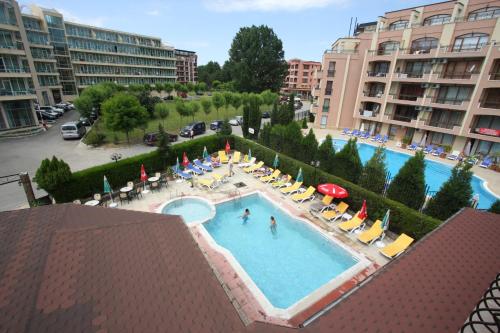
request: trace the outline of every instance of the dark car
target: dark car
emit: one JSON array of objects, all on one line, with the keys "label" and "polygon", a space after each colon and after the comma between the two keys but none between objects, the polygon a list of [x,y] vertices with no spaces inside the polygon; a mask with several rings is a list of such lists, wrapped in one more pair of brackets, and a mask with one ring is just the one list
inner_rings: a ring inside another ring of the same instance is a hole
[{"label": "dark car", "polygon": [[185,137],[189,137],[192,130],[194,135],[203,134],[206,130],[206,126],[204,122],[193,122],[184,127],[180,132],[180,136]]},{"label": "dark car", "polygon": [[262,118],[270,118],[270,113],[268,112],[263,112],[262,114]]},{"label": "dark car", "polygon": [[210,125],[210,129],[216,131],[220,129],[223,123],[223,121],[221,120],[215,120],[217,121],[213,121]]},{"label": "dark car", "polygon": [[92,119],[94,121],[98,119],[98,113],[94,111],[93,110],[90,114],[90,119]]},{"label": "dark car", "polygon": [[[144,135],[143,142],[147,145],[152,146],[156,146],[158,141],[159,133],[160,132],[154,132],[152,133],[148,133]],[[170,142],[174,142],[178,140],[178,135],[169,133],[167,133]]]},{"label": "dark car", "polygon": [[81,117],[80,120],[84,126],[91,126],[94,122],[91,118],[83,117]]}]

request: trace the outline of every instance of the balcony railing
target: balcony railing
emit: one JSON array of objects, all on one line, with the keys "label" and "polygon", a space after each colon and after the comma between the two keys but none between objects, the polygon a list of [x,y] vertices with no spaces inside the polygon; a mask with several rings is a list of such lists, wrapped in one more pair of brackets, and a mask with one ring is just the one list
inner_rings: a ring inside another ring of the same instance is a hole
[{"label": "balcony railing", "polygon": [[369,77],[386,77],[388,73],[386,72],[380,72],[368,71],[367,73]]},{"label": "balcony railing", "polygon": [[361,108],[359,111],[360,115],[366,117],[372,117],[374,118],[378,116],[378,111],[372,110],[366,110]]},{"label": "balcony railing", "polygon": [[324,51],[325,54],[357,54],[358,52],[358,50],[354,49],[345,49],[335,50],[329,49]]},{"label": "balcony railing", "polygon": [[332,95],[332,90],[325,90],[325,95]]},{"label": "balcony railing", "polygon": [[437,45],[436,47],[415,48],[400,48],[399,50],[400,54],[410,54],[415,55],[430,54],[432,51],[437,49]]},{"label": "balcony railing", "polygon": [[496,72],[494,73],[490,73],[489,76],[489,80],[500,80],[500,72]]},{"label": "balcony railing", "polygon": [[30,72],[29,68],[0,68],[0,73],[28,73]]},{"label": "balcony railing", "polygon": [[397,99],[402,100],[413,101],[417,101],[418,98],[422,98],[423,96],[408,94],[399,94],[398,96],[397,94]]},{"label": "balcony railing", "polygon": [[460,104],[462,104],[469,101],[469,99],[455,99],[457,98],[452,99],[448,98],[435,97],[433,98],[432,99],[432,103],[441,104],[462,105]]},{"label": "balcony railing", "polygon": [[416,120],[416,116],[415,118],[403,115],[395,114],[394,115],[392,119],[393,120],[406,122],[410,122],[414,120]]},{"label": "balcony railing", "polygon": [[453,127],[457,126],[461,126],[461,124],[453,123],[455,122],[443,121],[437,121],[427,120],[425,123],[425,125],[435,127],[447,129],[453,129]]},{"label": "balcony railing", "polygon": [[378,49],[376,50],[370,50],[369,49],[368,54],[373,56],[374,55],[390,55],[396,52],[398,50],[396,49],[392,49],[388,50],[382,49]]},{"label": "balcony railing", "polygon": [[24,47],[22,42],[18,41],[14,42],[16,43],[9,43],[11,42],[5,43],[0,43],[0,48],[7,49],[13,49],[24,50]]},{"label": "balcony railing", "polygon": [[488,43],[479,43],[475,44],[465,44],[458,46],[453,45],[449,46],[442,46],[440,47],[440,51],[449,52],[475,52],[480,51],[486,46],[490,44]]},{"label": "balcony railing", "polygon": [[480,101],[480,106],[481,108],[485,108],[500,109],[500,101],[492,100],[482,100],[484,101]]},{"label": "balcony railing", "polygon": [[[472,75],[477,75],[481,73],[479,71],[475,71],[473,72],[444,72],[438,73],[437,72],[439,78],[448,79],[471,79]],[[434,72],[435,73],[436,75],[436,72]]]},{"label": "balcony railing", "polygon": [[14,91],[1,89],[0,92],[0,96],[17,96],[26,95],[35,94],[34,90],[33,89],[21,90]]},{"label": "balcony railing", "polygon": [[334,77],[335,75],[335,70],[328,70],[327,73],[327,77]]},{"label": "balcony railing", "polygon": [[429,74],[429,72],[425,72],[421,71],[423,72],[395,72],[395,76],[398,78],[423,78],[424,74]]},{"label": "balcony railing", "polygon": [[366,97],[368,97],[381,98],[384,93],[383,91],[363,91],[363,95]]}]

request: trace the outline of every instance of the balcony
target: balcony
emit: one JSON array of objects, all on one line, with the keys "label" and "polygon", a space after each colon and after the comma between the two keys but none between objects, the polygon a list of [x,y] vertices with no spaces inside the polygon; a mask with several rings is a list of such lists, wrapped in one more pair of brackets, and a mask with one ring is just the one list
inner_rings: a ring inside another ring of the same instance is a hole
[{"label": "balcony", "polygon": [[417,106],[421,104],[423,100],[423,96],[404,94],[389,94],[389,102],[394,103],[406,105],[410,105]]},{"label": "balcony", "polygon": [[332,90],[330,89],[331,90],[325,89],[325,93],[324,94],[329,96],[332,95]]},{"label": "balcony", "polygon": [[27,77],[27,78],[31,77],[30,71],[29,68],[22,68],[18,67],[20,68],[0,68],[0,78],[19,77]]},{"label": "balcony", "polygon": [[366,110],[362,108],[360,108],[359,111],[359,116],[365,118],[372,120],[375,118],[377,118],[379,114],[378,111],[370,110]]},{"label": "balcony", "polygon": [[416,127],[417,125],[417,120],[414,118],[402,115],[396,114],[385,114],[384,117],[383,121],[387,123],[403,126],[408,127]]},{"label": "balcony", "polygon": [[430,97],[430,105],[431,107],[442,108],[450,108],[450,109],[466,111],[469,107],[470,101],[469,99],[453,99],[438,97]]},{"label": "balcony", "polygon": [[327,77],[334,77],[335,75],[335,70],[328,70],[327,73]]},{"label": "balcony", "polygon": [[455,58],[462,57],[485,57],[488,49],[488,43],[480,43],[478,44],[470,44],[472,45],[464,44],[459,47],[453,46],[441,46],[438,51],[436,56],[441,57]]},{"label": "balcony", "polygon": [[500,80],[500,72],[493,72],[495,73],[490,73],[489,76],[489,80]]},{"label": "balcony", "polygon": [[413,82],[424,82],[428,81],[430,73],[426,72],[395,72],[393,78],[394,81]]},{"label": "balcony", "polygon": [[436,56],[437,52],[437,48],[428,48],[420,49],[412,48],[408,48],[406,49],[400,49],[399,51],[398,58],[403,59],[421,59],[432,58]]},{"label": "balcony", "polygon": [[417,123],[418,128],[423,130],[427,130],[435,132],[439,132],[449,134],[456,135],[460,135],[460,126],[462,125],[449,122],[442,122],[427,120],[418,120]]},{"label": "balcony", "polygon": [[385,91],[363,91],[363,96],[367,97],[376,98],[381,98],[383,96],[384,92]]},{"label": "balcony", "polygon": [[469,133],[467,133],[467,137],[483,140],[496,142],[500,144],[500,130],[496,129],[488,128],[478,128],[474,127],[469,129]]},{"label": "balcony", "polygon": [[14,91],[12,90],[0,89],[0,101],[16,100],[29,99],[36,99],[35,91],[33,89],[19,90]]}]

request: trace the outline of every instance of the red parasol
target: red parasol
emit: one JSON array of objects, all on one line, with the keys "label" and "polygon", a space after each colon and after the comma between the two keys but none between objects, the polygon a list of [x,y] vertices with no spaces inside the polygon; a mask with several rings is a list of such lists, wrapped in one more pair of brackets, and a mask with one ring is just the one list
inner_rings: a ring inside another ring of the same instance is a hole
[{"label": "red parasol", "polygon": [[140,178],[142,182],[144,182],[148,180],[148,178],[143,164],[141,164],[141,174]]},{"label": "red parasol", "polygon": [[226,141],[225,150],[225,151],[227,155],[230,151],[230,149],[231,149],[228,141]]},{"label": "red parasol", "polygon": [[187,166],[190,162],[187,156],[186,152],[184,152],[183,155],[182,161],[182,165],[185,167],[187,167]]},{"label": "red parasol", "polygon": [[365,219],[367,216],[367,211],[366,200],[363,200],[363,203],[361,209],[358,214],[358,218],[363,219]]},{"label": "red parasol", "polygon": [[325,184],[321,184],[317,186],[318,192],[319,192],[325,195],[328,195],[334,198],[344,198],[348,197],[348,192],[343,188],[337,185],[331,183],[327,183]]}]

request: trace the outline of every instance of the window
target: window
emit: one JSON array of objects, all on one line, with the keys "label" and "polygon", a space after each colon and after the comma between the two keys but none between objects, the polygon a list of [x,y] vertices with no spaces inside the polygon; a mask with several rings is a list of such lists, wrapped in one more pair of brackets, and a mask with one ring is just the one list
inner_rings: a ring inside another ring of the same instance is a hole
[{"label": "window", "polygon": [[478,50],[488,43],[488,34],[482,33],[471,33],[456,37],[453,48],[453,52],[468,51],[473,51]]},{"label": "window", "polygon": [[393,22],[389,26],[389,30],[400,30],[404,29],[408,27],[409,21],[407,20],[401,20]]},{"label": "window", "polygon": [[460,104],[464,101],[469,100],[472,90],[470,87],[462,86],[446,86],[440,88],[439,92],[435,101],[436,103],[453,104]]},{"label": "window", "polygon": [[438,40],[437,38],[427,37],[423,37],[425,38],[420,38],[413,41],[411,45],[411,53],[417,54],[424,53],[429,53],[432,49],[436,49],[438,45]]},{"label": "window", "polygon": [[5,31],[0,31],[0,48],[14,48],[14,45],[11,32]]},{"label": "window", "polygon": [[469,14],[468,19],[470,21],[489,19],[493,18],[500,17],[500,7],[488,7],[473,11]]},{"label": "window", "polygon": [[416,61],[412,62],[407,62],[404,73],[408,75],[408,77],[419,78],[423,76],[423,74],[427,74],[431,72],[432,64],[429,62]]},{"label": "window", "polygon": [[23,127],[28,126],[32,126],[36,125],[35,117],[34,117],[30,102],[25,100],[18,101],[3,102],[3,106],[10,129],[11,128]]},{"label": "window", "polygon": [[464,115],[464,113],[462,112],[451,111],[438,109],[434,109],[429,120],[428,119],[427,125],[434,126],[432,127],[437,127],[449,129],[453,129],[454,126],[461,126]]},{"label": "window", "polygon": [[328,65],[327,76],[330,77],[334,77],[335,75],[335,70],[336,62],[331,61],[331,63],[330,61]]},{"label": "window", "polygon": [[321,117],[320,128],[326,128],[327,122],[327,118],[329,118],[325,115],[324,115]]},{"label": "window", "polygon": [[308,70],[310,66],[308,65],[303,65],[303,68],[304,70]]},{"label": "window", "polygon": [[428,26],[439,25],[444,24],[450,22],[451,18],[451,15],[447,14],[438,14],[440,15],[435,15],[425,18],[423,24],[424,26]]},{"label": "window", "polygon": [[16,25],[17,23],[15,15],[14,9],[11,4],[7,3],[6,1],[2,1],[1,3],[0,1],[0,23],[5,24],[12,25]]},{"label": "window", "polygon": [[379,44],[378,54],[381,55],[386,55],[394,53],[397,49],[398,50],[400,43],[395,41],[388,41]]},{"label": "window", "polygon": [[428,141],[430,144],[446,146],[446,145],[453,146],[454,138],[455,138],[453,135],[440,133],[436,132],[429,132],[429,137]]},{"label": "window", "polygon": [[491,129],[500,130],[500,116],[486,116],[482,115],[477,117],[475,128],[486,128]]},{"label": "window", "polygon": [[325,95],[331,95],[332,93],[333,81],[327,81],[325,91]]},{"label": "window", "polygon": [[302,83],[308,83],[308,79],[307,78],[303,78],[302,81]]},{"label": "window", "polygon": [[64,29],[62,17],[49,15],[45,15],[45,19],[49,27],[53,27],[57,28]]},{"label": "window", "polygon": [[458,61],[449,61],[446,65],[446,67],[441,77],[447,78],[456,79],[469,79],[472,74],[478,74],[481,68],[482,60],[460,60]]},{"label": "window", "polygon": [[322,112],[326,112],[325,113],[329,112],[330,104],[330,100],[329,98],[325,98],[324,101],[323,105]]}]

